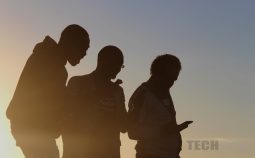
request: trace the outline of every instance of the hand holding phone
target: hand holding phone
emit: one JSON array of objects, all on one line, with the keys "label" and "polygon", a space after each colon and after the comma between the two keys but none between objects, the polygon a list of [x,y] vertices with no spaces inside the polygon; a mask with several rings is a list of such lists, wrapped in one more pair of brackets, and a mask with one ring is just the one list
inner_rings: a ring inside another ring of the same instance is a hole
[{"label": "hand holding phone", "polygon": [[179,131],[183,131],[182,130],[187,128],[189,124],[193,123],[193,121],[186,121],[184,122],[179,125],[178,124]]}]

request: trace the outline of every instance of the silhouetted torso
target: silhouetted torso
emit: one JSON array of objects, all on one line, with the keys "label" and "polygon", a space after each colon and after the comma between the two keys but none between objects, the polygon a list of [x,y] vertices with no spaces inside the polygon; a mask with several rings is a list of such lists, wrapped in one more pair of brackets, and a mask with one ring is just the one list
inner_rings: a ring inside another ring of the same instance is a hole
[{"label": "silhouetted torso", "polygon": [[54,40],[47,36],[44,41],[36,45],[23,70],[21,75],[13,97],[7,111],[7,117],[11,120],[12,126],[12,132],[16,133],[25,132],[39,132],[48,136],[57,137],[59,134],[59,124],[62,116],[64,99],[66,94],[66,90],[65,86],[67,78],[67,72],[65,68],[65,63],[61,63],[59,59],[59,55],[57,49],[57,44]]},{"label": "silhouetted torso", "polygon": [[[73,77],[70,81],[68,85],[69,90],[76,99],[73,103],[74,110],[68,119],[66,124],[65,131],[66,135],[63,133],[64,149],[64,157],[67,158],[72,157],[74,153],[76,157],[81,157],[85,155],[91,157],[101,157],[110,158],[119,157],[120,137],[120,132],[126,132],[125,118],[126,120],[126,113],[124,96],[123,89],[118,85],[110,81],[106,82],[100,82],[100,79],[96,78],[94,73],[90,73],[92,74],[81,76]],[[101,104],[106,104],[109,102],[114,103],[115,107],[106,108],[108,107]],[[76,146],[72,149],[72,143]]]},{"label": "silhouetted torso", "polygon": [[177,126],[176,118],[176,114],[172,100],[169,92],[161,93],[154,87],[147,82],[146,82],[139,86],[130,99],[129,104],[129,122],[130,120],[129,136],[133,139],[137,140],[136,150],[137,152],[137,158],[142,157],[146,157],[146,155],[165,158],[170,157],[177,157],[181,149],[181,136],[179,132],[178,132],[163,136],[161,132],[162,128],[165,124],[170,123],[174,126]]}]

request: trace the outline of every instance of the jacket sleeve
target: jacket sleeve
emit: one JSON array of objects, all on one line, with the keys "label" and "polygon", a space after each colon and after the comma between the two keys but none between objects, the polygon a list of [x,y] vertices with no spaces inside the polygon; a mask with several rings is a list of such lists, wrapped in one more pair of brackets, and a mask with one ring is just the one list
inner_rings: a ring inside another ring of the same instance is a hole
[{"label": "jacket sleeve", "polygon": [[56,106],[59,105],[61,107],[65,106],[66,101],[67,97],[67,91],[66,87],[67,73],[65,69],[66,68],[56,68],[55,71],[50,71],[46,74],[41,74],[44,75],[48,75],[47,78],[49,81],[50,82],[44,81],[45,85],[41,85],[47,87],[45,91],[45,95],[48,96],[50,102],[50,98],[53,101],[55,101]]},{"label": "jacket sleeve", "polygon": [[160,125],[155,122],[151,119],[147,119],[151,116],[148,115],[150,114],[148,110],[149,98],[146,98],[146,94],[142,91],[139,91],[139,90],[134,93],[129,101],[128,122],[129,125],[128,130],[128,135],[130,139],[139,140],[157,139],[160,135]]}]

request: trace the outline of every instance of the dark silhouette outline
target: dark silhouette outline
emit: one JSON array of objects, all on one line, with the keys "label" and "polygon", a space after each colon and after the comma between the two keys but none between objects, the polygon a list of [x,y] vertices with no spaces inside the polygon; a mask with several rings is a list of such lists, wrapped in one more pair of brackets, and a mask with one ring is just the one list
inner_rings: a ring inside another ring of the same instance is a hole
[{"label": "dark silhouette outline", "polygon": [[27,61],[18,82],[15,92],[7,110],[7,116],[10,120],[12,133],[16,141],[16,145],[21,148],[26,158],[59,158],[59,153],[55,139],[60,136],[61,124],[66,109],[68,105],[66,99],[68,98],[66,89],[67,73],[65,66],[68,61],[73,66],[77,65],[86,54],[86,52],[89,47],[89,36],[86,30],[80,26],[75,24],[73,24],[66,27],[61,34],[59,42],[57,44],[51,37],[46,36],[43,42],[37,44],[34,49],[32,54]]},{"label": "dark silhouette outline", "polygon": [[178,58],[174,56],[169,54],[165,54],[157,57],[153,62],[151,66],[151,75],[150,79],[146,82],[139,86],[130,99],[129,104],[129,108],[128,115],[129,125],[128,134],[131,139],[137,140],[136,151],[137,151],[136,158],[156,158],[165,157],[178,158],[181,150],[181,146],[182,142],[180,133],[183,129],[187,128],[189,124],[194,121],[187,121],[179,125],[177,123],[176,118],[176,114],[172,99],[169,91],[172,86],[177,79],[181,68],[181,64]]},{"label": "dark silhouette outline", "polygon": [[73,109],[65,122],[66,123],[62,137],[64,147],[63,158],[82,158],[86,157],[93,158],[120,158],[120,132],[126,132],[126,126],[127,112],[125,106],[125,101],[123,89],[120,85],[121,81],[112,82],[111,79],[115,79],[123,66],[123,55],[120,49],[114,46],[107,46],[100,50],[98,56],[98,60],[96,70],[87,75],[72,77],[69,82],[68,85],[69,92],[73,95]]}]

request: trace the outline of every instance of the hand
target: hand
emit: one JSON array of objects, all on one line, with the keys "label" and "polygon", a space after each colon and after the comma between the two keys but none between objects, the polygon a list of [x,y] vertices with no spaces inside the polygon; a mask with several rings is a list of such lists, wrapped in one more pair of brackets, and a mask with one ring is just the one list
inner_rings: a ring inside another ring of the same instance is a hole
[{"label": "hand", "polygon": [[189,124],[193,123],[193,121],[186,121],[182,123],[183,124],[178,125],[179,131],[183,131],[182,130],[187,128]]}]

